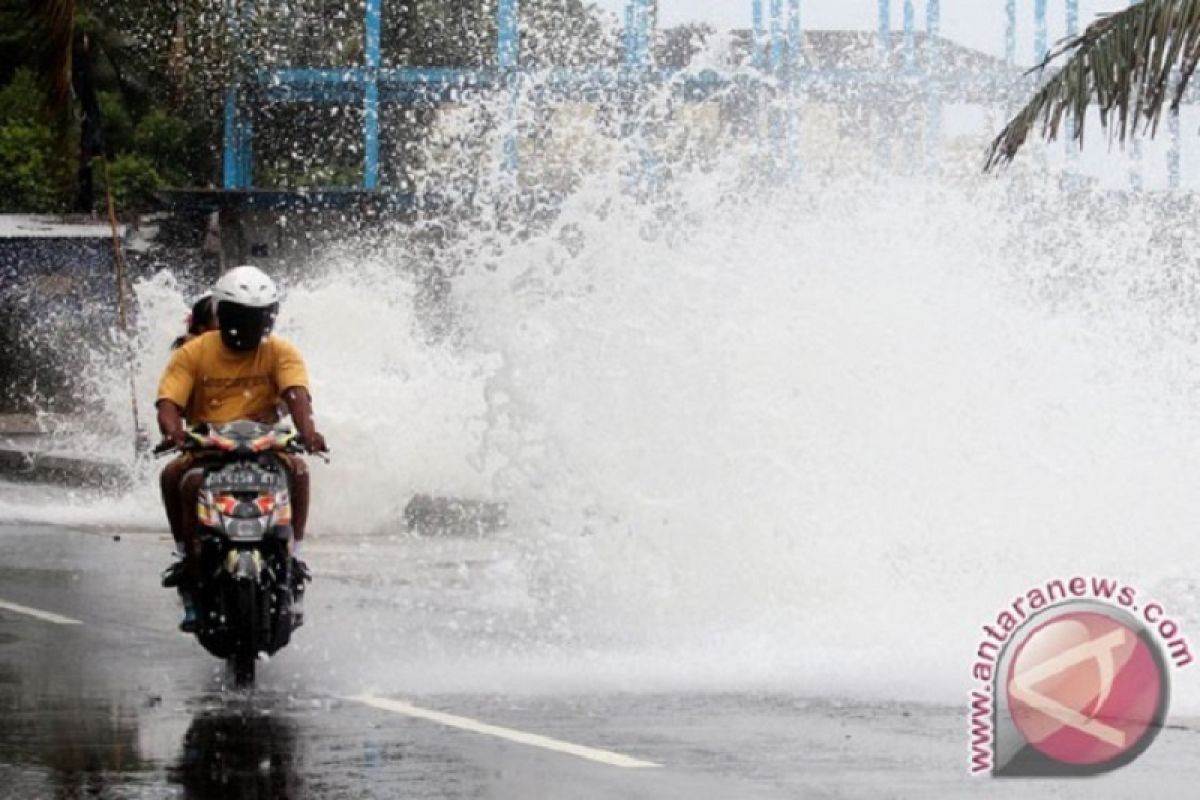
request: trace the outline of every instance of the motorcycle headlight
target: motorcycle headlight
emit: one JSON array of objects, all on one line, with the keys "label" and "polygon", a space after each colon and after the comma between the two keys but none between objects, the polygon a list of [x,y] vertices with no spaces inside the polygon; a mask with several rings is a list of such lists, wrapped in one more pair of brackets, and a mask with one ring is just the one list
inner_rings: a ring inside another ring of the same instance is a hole
[{"label": "motorcycle headlight", "polygon": [[226,534],[230,540],[239,541],[254,541],[261,540],[265,535],[267,518],[261,517],[252,519],[227,519],[225,526]]}]

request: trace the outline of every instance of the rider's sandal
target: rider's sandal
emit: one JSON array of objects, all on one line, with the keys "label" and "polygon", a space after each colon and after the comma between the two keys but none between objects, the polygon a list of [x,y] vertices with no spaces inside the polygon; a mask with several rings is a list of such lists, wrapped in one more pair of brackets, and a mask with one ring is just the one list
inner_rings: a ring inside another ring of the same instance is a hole
[{"label": "rider's sandal", "polygon": [[186,562],[182,558],[168,567],[162,574],[162,578],[161,585],[165,588],[171,588],[178,587],[184,580]]},{"label": "rider's sandal", "polygon": [[197,615],[194,606],[189,603],[184,605],[184,616],[179,625],[179,630],[185,633],[194,633],[197,627],[198,621]]},{"label": "rider's sandal", "polygon": [[292,578],[292,593],[291,609],[293,629],[304,625],[304,601],[305,584],[312,581],[311,571],[306,563],[297,557],[293,557]]}]

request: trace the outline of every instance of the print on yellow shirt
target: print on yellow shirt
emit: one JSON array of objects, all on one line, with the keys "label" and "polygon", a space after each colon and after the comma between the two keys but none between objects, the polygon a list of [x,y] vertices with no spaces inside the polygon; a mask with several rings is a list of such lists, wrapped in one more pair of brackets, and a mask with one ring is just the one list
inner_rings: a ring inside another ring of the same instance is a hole
[{"label": "print on yellow shirt", "polygon": [[240,419],[249,419],[267,422],[275,421],[277,400],[284,390],[295,387],[308,388],[308,374],[302,357],[295,346],[276,335],[269,336],[255,351],[243,353],[230,350],[223,345],[219,332],[213,331],[197,337],[175,351],[159,384],[158,400],[169,400],[182,408],[189,424],[209,423],[218,424]]}]

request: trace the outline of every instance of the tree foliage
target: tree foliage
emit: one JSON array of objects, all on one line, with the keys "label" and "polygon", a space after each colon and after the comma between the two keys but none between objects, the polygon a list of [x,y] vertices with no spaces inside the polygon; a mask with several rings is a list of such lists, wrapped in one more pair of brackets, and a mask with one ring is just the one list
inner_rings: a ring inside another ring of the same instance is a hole
[{"label": "tree foliage", "polygon": [[[163,187],[163,180],[149,159],[141,155],[133,153],[125,153],[112,160],[108,166],[108,178],[111,178],[111,187],[115,203],[118,208],[135,211],[145,211],[155,207],[156,201],[155,193]],[[101,176],[100,181],[106,180],[105,176]]]},{"label": "tree foliage", "polygon": [[56,194],[50,177],[52,172],[50,154],[52,143],[50,131],[44,126],[10,124],[0,127],[0,211],[7,213],[22,211],[41,212],[55,210]]},{"label": "tree foliage", "polygon": [[168,184],[180,185],[188,180],[189,176],[202,173],[203,165],[195,153],[202,148],[196,129],[185,120],[161,108],[154,108],[139,121],[133,135],[133,150],[145,158]]},{"label": "tree foliage", "polygon": [[[44,175],[35,192],[30,186],[11,196],[25,198],[39,210],[70,206],[74,194],[86,208],[100,205],[90,186],[103,187],[101,174],[89,164],[100,154],[110,159],[113,184],[120,196],[139,206],[148,205],[153,186],[209,186],[217,183],[225,89],[238,78],[252,84],[256,70],[284,66],[357,66],[364,63],[363,0],[176,0],[0,0],[0,88],[22,80],[21,102],[28,104],[31,76],[36,76],[47,101],[35,102],[38,131],[10,132],[5,140],[10,158],[21,164],[22,187],[40,170]],[[339,180],[361,168],[361,107],[311,108],[277,105],[254,108],[261,179],[286,188]],[[491,66],[496,54],[496,0],[384,0],[382,42],[384,65]],[[618,36],[595,5],[581,0],[521,0],[521,60],[526,67],[613,63],[619,56]],[[384,169],[384,178],[402,185],[416,167],[432,115],[428,110],[391,107],[385,119],[384,150],[394,164]],[[0,107],[0,125],[8,113]],[[75,188],[67,177],[78,175]]]},{"label": "tree foliage", "polygon": [[1200,0],[1144,0],[1130,8],[1101,17],[1078,36],[1070,39],[1051,52],[1037,70],[1043,72],[1053,63],[1065,57],[1065,62],[1004,128],[989,149],[985,170],[1012,161],[1035,128],[1048,140],[1057,139],[1066,120],[1073,121],[1073,137],[1083,144],[1088,108],[1098,109],[1103,127],[1120,141],[1144,133],[1154,136],[1165,109],[1176,114],[1200,60]]},{"label": "tree foliage", "polygon": [[30,69],[18,69],[8,84],[0,89],[0,211],[52,211],[59,207],[59,188],[64,166],[56,151],[53,135],[48,124],[42,90]]}]

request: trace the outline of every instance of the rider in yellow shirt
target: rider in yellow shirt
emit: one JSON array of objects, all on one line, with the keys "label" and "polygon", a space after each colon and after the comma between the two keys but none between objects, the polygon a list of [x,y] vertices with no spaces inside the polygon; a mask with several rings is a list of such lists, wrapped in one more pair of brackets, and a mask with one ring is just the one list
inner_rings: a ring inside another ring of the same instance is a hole
[{"label": "rider in yellow shirt", "polygon": [[[280,397],[284,402],[309,453],[327,450],[323,436],[317,431],[313,419],[308,373],[302,356],[293,344],[271,333],[279,306],[279,292],[274,282],[259,269],[244,265],[224,274],[212,291],[219,329],[196,336],[174,352],[160,381],[157,401],[158,423],[165,441],[180,447],[186,440],[185,418],[189,425],[226,423],[242,418],[271,424],[278,421]],[[205,473],[191,453],[184,453],[162,471],[161,484],[164,503],[177,548],[184,559],[177,570],[168,571],[169,584],[176,585],[197,561],[196,508]],[[296,551],[304,538],[309,502],[309,475],[302,459],[293,456],[283,458],[289,475]],[[194,627],[194,617],[185,595],[184,631]]]}]

